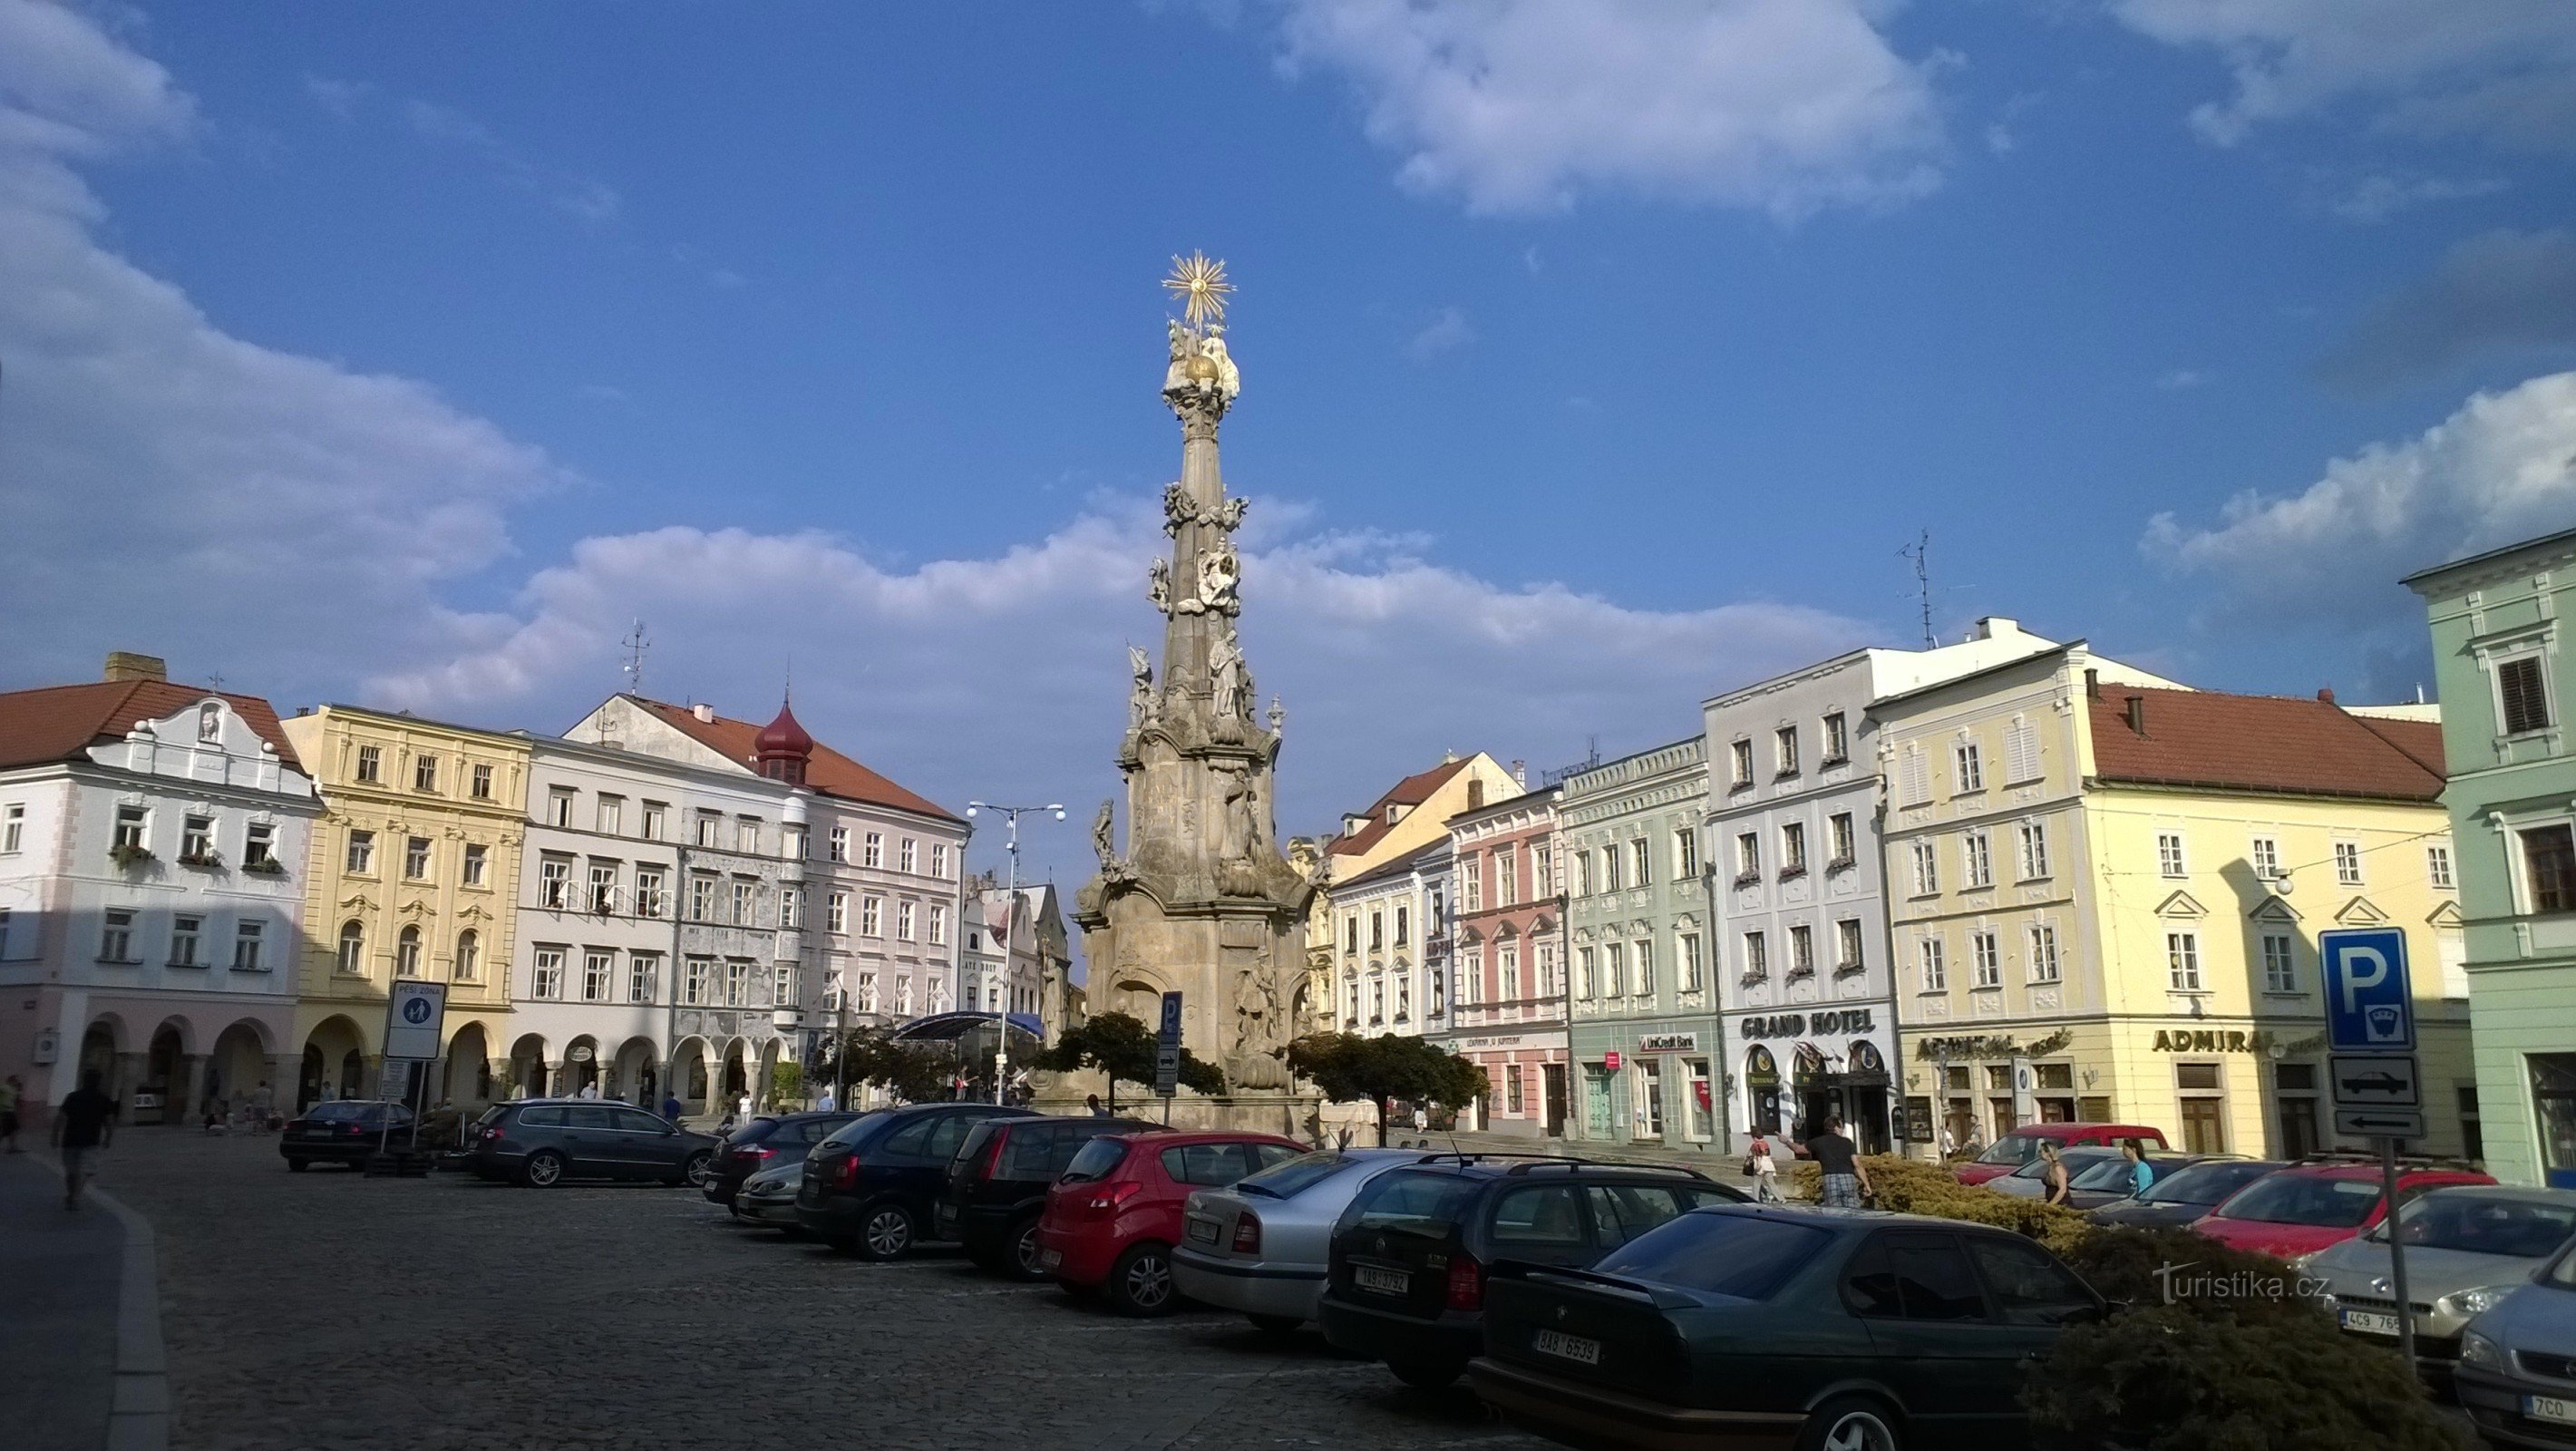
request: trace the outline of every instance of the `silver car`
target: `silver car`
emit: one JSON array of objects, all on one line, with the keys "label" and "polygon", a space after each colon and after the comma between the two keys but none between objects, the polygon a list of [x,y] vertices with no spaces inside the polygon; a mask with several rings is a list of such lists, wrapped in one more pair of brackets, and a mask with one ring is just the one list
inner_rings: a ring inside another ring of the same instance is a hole
[{"label": "silver car", "polygon": [[[2431,1191],[2402,1206],[2400,1215],[2419,1366],[2439,1372],[2459,1359],[2461,1333],[2470,1320],[2495,1307],[2576,1238],[2576,1191],[2457,1185]],[[2386,1224],[2366,1235],[2341,1242],[2309,1256],[2302,1268],[2346,1333],[2393,1345],[2399,1332]]]},{"label": "silver car", "polygon": [[1286,1331],[1312,1319],[1328,1273],[1330,1235],[1335,1221],[1363,1186],[1386,1170],[1436,1157],[1420,1151],[1363,1148],[1310,1153],[1246,1178],[1227,1188],[1196,1191],[1186,1200],[1184,1238],[1172,1253],[1174,1279],[1181,1293],[1208,1305],[1241,1311],[1264,1330]]},{"label": "silver car", "polygon": [[[2010,1174],[1985,1181],[1981,1187],[2010,1196],[2037,1199],[2045,1198],[2047,1191],[2046,1177],[2047,1161],[2044,1156],[2034,1158]],[[2123,1152],[2116,1147],[2078,1146],[2062,1150],[2060,1157],[2068,1172],[2070,1185],[2088,1169],[2123,1159]]]},{"label": "silver car", "polygon": [[2561,1451],[2576,1440],[2576,1248],[2569,1249],[2543,1267],[2531,1281],[2470,1322],[2463,1331],[2452,1387],[2477,1430],[2489,1446],[2544,1448]]},{"label": "silver car", "polygon": [[783,1229],[793,1238],[803,1233],[797,1214],[796,1201],[803,1175],[804,1164],[802,1158],[790,1158],[785,1162],[761,1169],[746,1178],[737,1190],[729,1208],[736,1219]]}]

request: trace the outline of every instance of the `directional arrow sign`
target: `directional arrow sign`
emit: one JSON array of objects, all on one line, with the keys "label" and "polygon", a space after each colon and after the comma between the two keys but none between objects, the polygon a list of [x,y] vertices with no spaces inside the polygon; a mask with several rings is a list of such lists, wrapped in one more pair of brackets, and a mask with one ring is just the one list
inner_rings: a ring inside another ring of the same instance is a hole
[{"label": "directional arrow sign", "polygon": [[2420,1071],[2418,1059],[2413,1055],[2334,1055],[2330,1059],[2333,1098],[2339,1107],[2368,1108],[2415,1108],[2421,1105]]},{"label": "directional arrow sign", "polygon": [[2425,1119],[2421,1110],[2344,1108],[2339,1107],[2334,1114],[2337,1133],[2352,1136],[2392,1139],[2419,1139],[2426,1136]]}]

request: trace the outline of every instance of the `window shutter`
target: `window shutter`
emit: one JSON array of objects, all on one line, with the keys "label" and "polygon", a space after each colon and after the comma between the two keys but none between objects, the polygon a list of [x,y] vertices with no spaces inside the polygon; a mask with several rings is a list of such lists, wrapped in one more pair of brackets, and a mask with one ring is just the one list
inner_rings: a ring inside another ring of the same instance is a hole
[{"label": "window shutter", "polygon": [[2036,778],[2040,774],[2037,730],[2027,718],[2016,716],[2006,731],[2006,768],[2008,780],[2018,783]]},{"label": "window shutter", "polygon": [[2526,658],[2509,661],[2499,667],[2499,687],[2504,713],[2504,730],[2509,734],[2544,728],[2550,723],[2540,664],[2537,659]]},{"label": "window shutter", "polygon": [[1908,745],[1901,763],[1900,793],[1904,801],[1909,804],[1927,801],[1931,797],[1924,753],[1919,745]]}]

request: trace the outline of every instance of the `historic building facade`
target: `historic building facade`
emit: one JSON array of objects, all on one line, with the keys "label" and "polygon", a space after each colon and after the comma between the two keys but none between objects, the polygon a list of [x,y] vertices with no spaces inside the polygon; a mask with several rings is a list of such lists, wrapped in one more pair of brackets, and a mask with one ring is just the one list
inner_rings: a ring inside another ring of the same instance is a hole
[{"label": "historic building facade", "polygon": [[1568,1136],[1586,1140],[1716,1147],[1722,1123],[1716,1111],[1719,1022],[1712,940],[1715,925],[1702,832],[1708,785],[1706,736],[1695,736],[1567,774],[1557,809],[1566,891],[1570,977],[1568,1051],[1577,1071]]},{"label": "historic building facade", "polygon": [[1436,1036],[1446,1031],[1449,1019],[1447,978],[1426,968],[1426,939],[1436,917],[1445,916],[1450,874],[1450,844],[1445,834],[1336,885],[1332,902],[1342,947],[1337,987],[1342,1030],[1363,1035]]},{"label": "historic building facade", "polygon": [[1964,1139],[1990,1139],[2022,1122],[2076,1119],[2155,1124],[2186,1150],[2288,1156],[2333,1144],[2316,933],[2339,926],[2402,927],[2409,938],[2426,1081],[2450,1107],[2431,1112],[2427,1151],[2458,1155],[2472,1147],[2455,1086],[2473,1083],[2450,824],[2439,808],[2441,744],[2426,707],[2347,711],[2333,702],[2196,692],[2092,654],[2080,641],[1878,703],[1881,768],[1892,784],[1885,848],[1908,1095]]},{"label": "historic building facade", "polygon": [[295,985],[307,840],[322,804],[267,701],[167,682],[159,659],[118,652],[102,681],[0,694],[0,989],[0,1073],[22,1077],[30,1135],[41,1136],[50,1110],[93,1069],[128,1123],[189,1122],[206,1112],[241,1113],[266,1096],[286,1105],[295,1063]]},{"label": "historic building facade", "polygon": [[1883,1153],[1895,1140],[1897,1033],[1879,838],[1881,791],[1872,703],[1878,698],[2053,646],[2004,619],[1987,619],[1967,641],[1922,651],[1863,649],[1714,698],[1704,704],[1710,772],[1709,839],[1721,926],[1713,952],[1723,957],[1717,985],[1723,1012],[1721,1066],[1728,1133],[1814,1132],[1839,1115],[1865,1150]]},{"label": "historic building facade", "polygon": [[511,983],[529,756],[528,738],[345,705],[326,705],[284,721],[282,728],[327,805],[304,862],[305,922],[294,1044],[301,1055],[292,1101],[407,1093],[410,1085],[379,1083],[387,993],[394,978],[417,978],[447,983],[443,1061],[432,1068],[426,1096],[466,1105],[486,1101],[507,1081]]},{"label": "historic building facade", "polygon": [[1490,1093],[1476,1106],[1474,1129],[1536,1137],[1562,1137],[1570,1106],[1564,963],[1567,959],[1566,914],[1557,850],[1557,802],[1562,790],[1553,786],[1498,799],[1450,817],[1450,910],[1444,923],[1435,895],[1424,948],[1426,965],[1437,975],[1443,958],[1449,963],[1449,1031],[1440,1043],[1485,1069]]},{"label": "historic building facade", "polygon": [[2576,1188],[2576,743],[2565,724],[2570,649],[2562,622],[2576,611],[2576,532],[2568,530],[2425,571],[2405,581],[2427,602],[2449,778],[2443,798],[2453,827],[2476,1058],[2475,1083],[2461,1112],[2475,1111],[2485,1166],[2503,1182]]}]

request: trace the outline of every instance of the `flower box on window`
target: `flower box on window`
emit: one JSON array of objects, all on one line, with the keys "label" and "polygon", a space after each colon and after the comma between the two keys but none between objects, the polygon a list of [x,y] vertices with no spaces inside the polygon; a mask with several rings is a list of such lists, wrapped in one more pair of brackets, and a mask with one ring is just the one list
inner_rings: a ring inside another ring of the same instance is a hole
[{"label": "flower box on window", "polygon": [[214,852],[208,851],[190,854],[182,854],[176,859],[181,866],[204,869],[213,869],[222,866],[220,855]]},{"label": "flower box on window", "polygon": [[245,863],[241,869],[246,873],[274,876],[285,876],[285,868],[280,860],[272,856],[264,856]]},{"label": "flower box on window", "polygon": [[153,860],[154,856],[150,849],[139,844],[127,843],[111,847],[109,854],[114,864],[121,869],[129,869],[139,864]]}]

